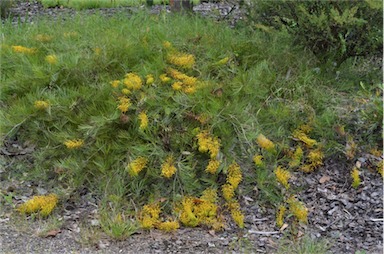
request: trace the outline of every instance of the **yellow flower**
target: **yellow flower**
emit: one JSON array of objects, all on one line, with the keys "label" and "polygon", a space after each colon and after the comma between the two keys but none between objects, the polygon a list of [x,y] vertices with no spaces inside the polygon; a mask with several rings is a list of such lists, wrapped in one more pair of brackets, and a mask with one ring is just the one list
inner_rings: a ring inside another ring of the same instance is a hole
[{"label": "yellow flower", "polygon": [[123,113],[127,112],[129,108],[131,105],[130,99],[125,97],[121,97],[117,98],[119,99],[119,104],[117,108]]},{"label": "yellow flower", "polygon": [[312,131],[312,127],[311,126],[307,124],[302,124],[304,125],[301,125],[298,129],[303,132],[303,133],[308,134]]},{"label": "yellow flower", "polygon": [[170,221],[162,222],[158,224],[157,225],[156,227],[161,230],[166,231],[166,232],[173,231],[177,230],[180,226],[178,222],[178,221],[174,220],[176,221]]},{"label": "yellow flower", "polygon": [[308,155],[308,159],[311,163],[314,168],[316,168],[322,165],[323,164],[323,160],[322,162],[324,156],[321,150],[319,149],[315,149],[317,150],[310,151]]},{"label": "yellow flower", "polygon": [[355,167],[354,167],[351,172],[351,176],[353,180],[352,185],[352,187],[357,188],[361,183],[360,177],[359,174],[359,170]]},{"label": "yellow flower", "polygon": [[120,91],[125,95],[127,95],[131,94],[131,92],[129,89],[125,88],[124,88]]},{"label": "yellow flower", "polygon": [[173,78],[182,81],[184,85],[189,86],[195,86],[197,81],[197,78],[189,76],[176,70],[177,69],[169,68],[168,71],[169,75]]},{"label": "yellow flower", "polygon": [[289,188],[288,180],[289,180],[291,176],[289,171],[285,170],[279,166],[275,169],[275,171],[274,172],[278,181],[287,189]]},{"label": "yellow flower", "polygon": [[141,112],[138,117],[140,121],[140,126],[138,127],[142,130],[146,129],[148,125],[148,118],[146,113],[145,112]]},{"label": "yellow flower", "polygon": [[299,169],[304,172],[307,173],[311,172],[315,169],[313,165],[311,164],[304,164],[306,165],[302,165]]},{"label": "yellow flower", "polygon": [[69,149],[75,149],[79,148],[83,146],[84,142],[82,139],[76,139],[72,140],[68,140],[64,142],[64,145]]},{"label": "yellow flower", "polygon": [[227,64],[230,58],[228,57],[226,57],[222,59],[217,62],[216,61],[216,65],[223,65]]},{"label": "yellow flower", "polygon": [[119,86],[120,82],[120,80],[114,80],[110,82],[110,83],[113,88],[117,88]]},{"label": "yellow flower", "polygon": [[147,159],[143,157],[138,157],[138,158],[134,160],[130,163],[127,166],[128,173],[133,177],[139,176],[137,175],[145,168],[147,163]]},{"label": "yellow flower", "polygon": [[262,155],[258,155],[256,154],[253,158],[253,160],[256,166],[260,167],[263,166],[264,162],[263,164],[263,157]]},{"label": "yellow flower", "polygon": [[163,43],[163,47],[167,49],[171,49],[172,48],[172,44],[168,41],[164,41]]},{"label": "yellow flower", "polygon": [[53,38],[53,36],[51,36],[44,34],[39,34],[35,36],[35,40],[41,42],[50,42]]},{"label": "yellow flower", "polygon": [[45,61],[52,65],[53,65],[57,64],[58,60],[56,55],[49,55],[45,57]]},{"label": "yellow flower", "polygon": [[383,160],[381,160],[378,164],[377,166],[377,170],[379,174],[383,177]]},{"label": "yellow flower", "polygon": [[174,165],[174,160],[172,156],[168,156],[165,162],[162,164],[161,169],[162,172],[161,175],[167,178],[169,178],[173,176],[176,172],[177,170],[175,166]]},{"label": "yellow flower", "polygon": [[292,157],[292,161],[289,162],[289,166],[292,167],[298,167],[300,164],[303,157],[303,151],[301,147],[299,146],[298,146],[295,151]]},{"label": "yellow flower", "polygon": [[377,150],[379,149],[374,148],[370,150],[370,154],[371,154],[377,157],[381,157],[383,155],[382,151]]},{"label": "yellow flower", "polygon": [[171,81],[171,77],[170,79],[166,74],[161,74],[159,77],[162,83],[166,84],[170,82]]},{"label": "yellow flower", "polygon": [[274,143],[267,138],[262,134],[259,134],[257,138],[257,142],[260,147],[270,152],[274,151],[275,147]]},{"label": "yellow flower", "polygon": [[13,46],[11,47],[14,52],[19,53],[29,54],[33,54],[37,52],[37,49],[33,48],[29,48],[21,46]]},{"label": "yellow flower", "polygon": [[53,210],[56,206],[58,201],[58,199],[57,195],[53,194],[48,194],[50,195],[42,196],[34,196],[34,197],[18,207],[17,209],[20,213],[24,214],[28,214],[36,212],[38,212],[43,216],[48,216]]},{"label": "yellow flower", "polygon": [[234,221],[239,227],[240,228],[244,228],[244,216],[241,211],[236,209],[237,210],[231,210],[231,215]]},{"label": "yellow flower", "polygon": [[215,159],[211,159],[208,164],[208,165],[205,170],[207,172],[211,174],[215,174],[220,165],[220,161],[219,161]]},{"label": "yellow flower", "polygon": [[185,69],[189,69],[192,68],[195,63],[195,57],[191,54],[178,53],[176,54],[172,54],[167,57],[168,62],[172,64]]},{"label": "yellow flower", "polygon": [[240,166],[235,162],[233,162],[229,167],[228,169],[227,182],[228,183],[233,186],[234,189],[236,189],[241,181],[242,179],[242,174]]},{"label": "yellow flower", "polygon": [[297,200],[296,198],[292,197],[287,200],[287,201],[289,205],[289,209],[291,212],[299,221],[304,222],[306,223],[307,221],[308,214],[308,210],[303,203]]},{"label": "yellow flower", "polygon": [[49,106],[49,102],[40,100],[34,102],[34,106],[36,109],[43,110],[48,108]]},{"label": "yellow flower", "polygon": [[175,82],[172,84],[172,89],[176,91],[178,91],[182,90],[183,86],[183,83],[179,81]]},{"label": "yellow flower", "polygon": [[220,142],[218,138],[217,137],[213,137],[206,131],[201,131],[201,132],[196,135],[196,136],[198,140],[199,151],[202,152],[209,152],[210,154],[211,159],[212,159],[216,158],[219,152],[220,146]]},{"label": "yellow flower", "polygon": [[160,216],[161,210],[158,204],[152,204],[143,206],[140,216],[139,214],[139,221],[141,225],[142,228],[147,229],[153,228],[156,225],[160,222],[159,218]]},{"label": "yellow flower", "polygon": [[185,225],[190,227],[194,227],[198,225],[199,223],[199,221],[195,214],[193,213],[194,205],[193,198],[191,197],[184,197],[181,204],[182,209],[181,207],[180,221]]},{"label": "yellow flower", "polygon": [[217,190],[215,189],[209,188],[205,190],[204,190],[201,197],[199,198],[203,200],[204,200],[208,202],[215,203],[217,200]]},{"label": "yellow flower", "polygon": [[136,74],[132,73],[129,73],[125,75],[125,78],[123,82],[126,86],[129,89],[136,90],[140,89],[142,85],[142,81],[140,77]]},{"label": "yellow flower", "polygon": [[299,130],[295,130],[293,133],[293,137],[299,140],[305,144],[309,147],[312,147],[317,144],[317,141],[308,137],[303,131]]},{"label": "yellow flower", "polygon": [[187,94],[192,94],[196,92],[196,87],[194,86],[186,86],[183,88],[183,92]]},{"label": "yellow flower", "polygon": [[149,85],[153,84],[154,82],[154,78],[152,74],[150,74],[146,76],[146,84]]},{"label": "yellow flower", "polygon": [[223,196],[226,201],[230,201],[234,197],[235,193],[234,194],[235,189],[232,185],[228,184],[224,184],[223,186],[222,184],[222,190]]},{"label": "yellow flower", "polygon": [[278,212],[276,216],[276,224],[278,228],[279,226],[279,228],[283,226],[284,222],[284,216],[286,209],[286,207],[284,206],[279,206]]}]

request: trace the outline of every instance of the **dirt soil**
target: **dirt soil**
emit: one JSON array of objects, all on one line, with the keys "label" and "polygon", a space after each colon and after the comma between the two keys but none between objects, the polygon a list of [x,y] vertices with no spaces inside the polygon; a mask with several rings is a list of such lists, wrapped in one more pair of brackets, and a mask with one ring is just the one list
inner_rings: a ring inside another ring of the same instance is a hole
[{"label": "dirt soil", "polygon": [[[242,196],[242,209],[246,216],[244,229],[239,229],[230,222],[223,232],[215,232],[204,229],[183,228],[174,233],[166,233],[158,231],[140,231],[123,241],[114,241],[100,233],[97,217],[98,204],[95,197],[85,189],[79,191],[80,197],[61,205],[60,212],[55,221],[43,221],[20,217],[14,211],[14,207],[34,195],[42,195],[49,192],[49,186],[42,182],[26,182],[14,178],[15,172],[26,172],[29,166],[34,165],[31,155],[35,149],[27,144],[23,144],[16,140],[7,140],[0,148],[0,194],[5,201],[0,204],[0,253],[203,253],[275,253],[285,236],[287,231],[280,232],[275,223],[275,210],[263,206],[259,203],[257,185],[252,193]],[[383,253],[383,180],[376,171],[369,169],[373,161],[383,159],[366,154],[354,162],[346,162],[344,157],[331,159],[325,162],[323,167],[314,172],[305,176],[300,172],[295,173],[292,184],[302,189],[298,196],[309,209],[308,225],[299,227],[298,235],[305,235],[314,240],[324,239],[330,243],[330,253],[354,253],[359,250],[368,253]],[[72,9],[58,8],[44,9],[38,2],[30,1],[27,3],[19,3],[13,10],[19,21],[33,22],[33,17],[44,14],[55,16],[62,12],[75,13]],[[358,189],[352,188],[349,175],[351,168],[357,161],[361,166],[362,183]],[[202,10],[209,12],[209,5],[195,6],[195,11]],[[155,12],[163,7],[154,6],[151,11]],[[212,4],[211,8],[222,8],[218,5]],[[105,12],[112,13],[117,10],[112,9]],[[22,169],[19,165],[24,165]]]}]

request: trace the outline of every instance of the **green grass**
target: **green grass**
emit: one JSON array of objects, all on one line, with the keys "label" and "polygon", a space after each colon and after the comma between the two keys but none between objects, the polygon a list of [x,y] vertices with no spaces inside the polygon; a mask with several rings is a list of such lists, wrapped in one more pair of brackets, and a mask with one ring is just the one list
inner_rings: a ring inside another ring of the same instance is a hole
[{"label": "green grass", "polygon": [[[101,8],[106,8],[126,6],[138,6],[146,4],[147,0],[40,0],[44,7],[48,8],[49,7],[61,6],[68,7],[76,9],[80,9]],[[170,0],[153,0],[153,4],[168,4]],[[200,0],[193,0],[193,4],[198,4]]]},{"label": "green grass", "polygon": [[[163,212],[161,219],[180,216],[174,206],[185,196],[199,197],[206,188],[217,189],[222,204],[221,186],[229,179],[228,168],[235,160],[240,166],[243,180],[232,201],[236,202],[238,194],[251,193],[256,187],[259,191],[258,197],[263,204],[276,207],[284,203],[287,197],[297,191],[293,188],[286,190],[277,180],[273,170],[279,165],[295,172],[308,161],[307,155],[313,150],[292,137],[293,130],[306,123],[313,129],[308,135],[317,141],[316,149],[321,150],[325,157],[339,155],[344,151],[346,137],[336,134],[335,126],[346,126],[346,132],[361,144],[361,149],[380,146],[376,120],[380,120],[380,101],[381,85],[372,86],[365,80],[365,86],[347,79],[340,80],[344,87],[335,86],[334,80],[314,71],[318,63],[311,54],[294,45],[291,37],[284,32],[265,33],[247,28],[230,29],[226,25],[191,16],[151,16],[146,13],[138,13],[129,18],[118,15],[108,18],[96,15],[78,16],[70,21],[52,21],[42,20],[33,24],[4,24],[1,45],[1,137],[5,139],[15,137],[38,147],[34,155],[34,169],[21,167],[10,174],[21,179],[44,181],[55,188],[62,202],[79,188],[85,185],[97,196],[103,209],[102,227],[110,235],[120,239],[127,237],[137,229],[131,219],[144,203],[158,202]],[[220,140],[220,152],[215,156],[221,163],[215,174],[206,173],[205,169],[211,159],[209,153],[200,150],[196,135],[203,130]],[[172,90],[172,85],[177,79],[165,84],[160,79],[161,73],[170,76],[170,67],[198,79],[195,93]],[[153,75],[154,81],[124,96],[122,83],[117,89],[110,84],[114,80],[123,81],[126,73],[136,73],[145,84],[146,75]],[[172,64],[168,57],[179,53],[192,54],[197,62],[189,69]],[[138,156],[147,158],[147,166],[135,177],[127,168]],[[164,161],[172,155],[177,172],[169,179],[161,175]],[[299,145],[303,146],[304,156],[297,167],[289,167],[290,153]],[[275,144],[274,152],[263,149],[255,140],[262,133]],[[126,113],[119,110],[119,97],[129,98],[132,104]],[[68,149],[64,142],[79,138],[85,143],[77,149]],[[264,157],[264,165],[256,167],[251,160],[256,153]],[[148,128],[141,129],[139,116],[144,111],[148,117]],[[17,44],[34,50],[30,53],[20,53],[15,51]],[[35,107],[35,101],[47,101],[45,110]],[[363,117],[367,120],[356,125],[354,117]],[[173,44],[171,49],[164,45],[165,40]],[[361,99],[367,99],[362,108]],[[51,64],[46,60],[51,55]]]}]

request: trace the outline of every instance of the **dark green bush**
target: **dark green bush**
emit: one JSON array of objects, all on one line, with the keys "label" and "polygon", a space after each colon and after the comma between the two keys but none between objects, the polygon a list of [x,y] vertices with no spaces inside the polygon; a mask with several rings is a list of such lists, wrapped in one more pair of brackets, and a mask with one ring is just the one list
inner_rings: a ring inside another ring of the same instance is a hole
[{"label": "dark green bush", "polygon": [[0,3],[0,16],[1,18],[5,18],[7,17],[9,13],[9,9],[10,9],[13,3],[13,0],[1,0]]},{"label": "dark green bush", "polygon": [[339,65],[348,58],[353,56],[382,55],[382,42],[383,10],[381,1],[373,0],[349,1],[318,0],[310,1],[301,1],[283,0],[279,1],[251,0],[245,2],[244,6],[247,8],[247,21],[255,27],[262,28],[266,26],[274,27],[276,29],[285,29],[290,33],[295,36],[297,43],[302,45],[311,50],[322,62],[326,62],[330,61],[335,62]]}]

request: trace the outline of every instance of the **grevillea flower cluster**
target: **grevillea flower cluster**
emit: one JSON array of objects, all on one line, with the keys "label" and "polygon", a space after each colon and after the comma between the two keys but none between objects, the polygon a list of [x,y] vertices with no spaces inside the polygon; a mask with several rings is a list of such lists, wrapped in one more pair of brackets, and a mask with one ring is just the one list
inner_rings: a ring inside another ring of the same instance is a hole
[{"label": "grevillea flower cluster", "polygon": [[302,149],[299,145],[295,150],[295,151],[292,156],[292,160],[289,162],[289,166],[292,167],[296,167],[300,166],[301,162],[302,162],[303,154],[304,154]]},{"label": "grevillea flower cluster", "polygon": [[256,154],[253,158],[253,160],[254,164],[258,167],[260,167],[264,165],[263,158],[263,156],[261,155]]},{"label": "grevillea flower cluster", "polygon": [[308,210],[302,202],[298,201],[295,197],[292,197],[288,199],[287,202],[289,205],[289,209],[292,214],[301,222],[307,223],[308,219]]},{"label": "grevillea flower cluster", "polygon": [[127,112],[130,106],[132,105],[130,99],[124,96],[122,96],[118,98],[119,103],[117,108],[123,113]]},{"label": "grevillea flower cluster", "polygon": [[127,169],[129,174],[134,177],[138,176],[138,175],[146,166],[148,161],[146,158],[142,157],[138,157],[127,165]]},{"label": "grevillea flower cluster", "polygon": [[144,205],[142,209],[141,213],[139,216],[139,221],[141,225],[142,228],[146,229],[150,229],[155,227],[160,221],[160,216],[161,210],[158,204],[151,204],[149,205]]},{"label": "grevillea flower cluster", "polygon": [[215,159],[211,159],[208,164],[205,170],[207,172],[211,174],[213,174],[217,173],[217,171],[220,165],[220,161],[219,161]]},{"label": "grevillea flower cluster", "polygon": [[230,201],[232,202],[228,202],[227,205],[229,209],[231,216],[234,221],[239,227],[240,228],[244,228],[244,215],[241,211],[240,209],[240,205],[239,203],[235,201]]},{"label": "grevillea flower cluster", "polygon": [[175,90],[180,90],[188,94],[191,94],[195,92],[197,88],[197,78],[189,76],[175,69],[169,67],[168,72],[168,74],[174,79],[178,81],[174,83],[173,82],[172,88]]},{"label": "grevillea flower cluster", "polygon": [[45,57],[45,61],[52,65],[54,65],[58,63],[58,59],[56,55],[48,55]]},{"label": "grevillea flower cluster", "polygon": [[286,211],[286,207],[284,206],[279,206],[278,211],[276,217],[276,224],[278,228],[279,226],[279,228],[283,226],[284,222],[284,216]]},{"label": "grevillea flower cluster", "polygon": [[11,48],[14,52],[18,53],[29,54],[33,54],[37,52],[37,49],[33,48],[29,48],[21,46],[12,46]]},{"label": "grevillea flower cluster", "polygon": [[162,164],[161,169],[161,175],[167,178],[169,178],[173,176],[176,172],[177,170],[175,166],[174,165],[174,161],[173,156],[168,156],[164,163]]},{"label": "grevillea flower cluster", "polygon": [[143,130],[147,128],[148,126],[148,117],[146,113],[144,112],[140,112],[138,116],[140,123],[139,129]]},{"label": "grevillea flower cluster", "polygon": [[235,191],[242,179],[242,175],[240,166],[235,162],[233,162],[229,167],[227,177],[226,184],[222,185],[222,191],[224,199],[228,202],[233,202],[233,198],[235,194]]},{"label": "grevillea flower cluster", "polygon": [[56,206],[58,202],[58,198],[57,195],[53,194],[48,194],[50,195],[40,196],[35,196],[31,199],[27,201],[23,204],[18,207],[17,209],[20,213],[25,214],[29,214],[37,212],[42,216],[48,216],[53,210]]},{"label": "grevillea flower cluster", "polygon": [[264,149],[268,151],[269,152],[271,152],[275,151],[275,146],[273,142],[267,138],[262,134],[259,134],[256,140],[259,146]]},{"label": "grevillea flower cluster", "polygon": [[352,187],[355,188],[357,188],[361,183],[360,177],[359,175],[360,173],[358,169],[356,168],[358,167],[354,167],[351,172],[351,176],[353,181],[352,183]]},{"label": "grevillea flower cluster", "polygon": [[288,180],[289,180],[291,176],[289,171],[282,168],[283,167],[278,166],[275,170],[274,172],[277,179],[279,183],[281,183],[287,190],[289,187]]},{"label": "grevillea flower cluster", "polygon": [[124,84],[128,89],[133,90],[138,90],[140,89],[142,85],[142,81],[141,77],[136,74],[132,73],[129,73],[125,75],[125,79],[123,81]]},{"label": "grevillea flower cluster", "polygon": [[69,149],[76,149],[81,148],[84,144],[84,140],[80,139],[75,139],[71,140],[68,140],[64,142],[64,145]]},{"label": "grevillea flower cluster", "polygon": [[195,58],[192,54],[178,53],[172,53],[168,55],[167,60],[167,61],[173,65],[186,69],[191,69],[195,63]]},{"label": "grevillea flower cluster", "polygon": [[198,143],[199,149],[199,151],[203,153],[208,152],[210,155],[211,159],[215,159],[217,156],[219,152],[220,146],[220,142],[218,138],[213,136],[206,131],[202,131],[196,135]]}]

